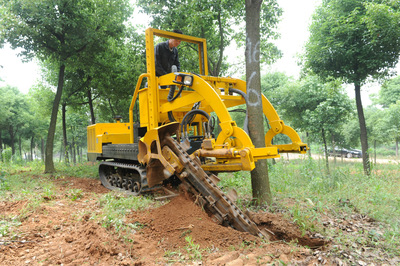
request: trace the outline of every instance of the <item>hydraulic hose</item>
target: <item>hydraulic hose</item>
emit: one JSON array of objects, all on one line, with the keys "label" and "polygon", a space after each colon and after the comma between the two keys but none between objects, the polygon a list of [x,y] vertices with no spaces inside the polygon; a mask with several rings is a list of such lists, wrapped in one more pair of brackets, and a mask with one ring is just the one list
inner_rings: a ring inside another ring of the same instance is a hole
[{"label": "hydraulic hose", "polygon": [[[230,88],[229,91],[240,95],[245,99],[246,105],[247,106],[247,102],[248,102],[247,98],[247,94],[240,90],[232,88]],[[249,134],[248,123],[247,107],[246,108],[246,114],[244,122],[243,128],[247,134]],[[224,91],[224,88],[221,88],[222,91]],[[234,110],[235,111],[239,109]]]},{"label": "hydraulic hose", "polygon": [[[184,117],[181,124],[181,134],[183,138],[186,138],[188,134],[187,133],[187,126],[189,123],[189,121],[193,121],[195,115],[196,116],[198,114],[202,115],[207,118],[207,119],[210,123],[210,120],[211,122],[209,114],[203,110],[198,109],[194,109],[194,110],[189,111]],[[209,133],[211,132],[206,132]]]}]

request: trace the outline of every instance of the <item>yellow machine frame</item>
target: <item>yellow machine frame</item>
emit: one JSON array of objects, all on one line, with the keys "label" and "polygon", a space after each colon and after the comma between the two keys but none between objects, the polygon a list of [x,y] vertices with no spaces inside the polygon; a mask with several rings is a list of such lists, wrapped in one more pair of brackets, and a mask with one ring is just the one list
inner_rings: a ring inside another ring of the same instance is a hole
[{"label": "yellow machine frame", "polygon": [[[204,139],[201,148],[194,152],[197,157],[216,158],[202,165],[203,170],[216,171],[228,171],[251,170],[255,167],[254,162],[260,159],[275,158],[280,157],[279,153],[286,152],[306,153],[307,145],[302,142],[297,132],[282,121],[276,111],[266,97],[262,94],[262,101],[263,113],[267,118],[271,127],[265,136],[266,147],[255,148],[248,134],[233,121],[227,108],[247,103],[242,95],[233,95],[231,90],[235,89],[246,93],[246,82],[241,80],[228,77],[208,77],[206,39],[150,28],[146,32],[146,49],[147,71],[139,77],[132,99],[129,111],[129,123],[96,124],[88,127],[88,153],[97,154],[102,154],[102,145],[106,143],[134,143],[134,130],[133,111],[136,103],[139,98],[140,126],[148,129],[144,137],[140,139],[138,161],[145,164],[152,159],[163,160],[160,141],[162,135],[171,130],[176,131],[177,127],[176,122],[169,121],[168,112],[172,112],[177,122],[181,122],[185,113],[189,112],[194,104],[200,102],[199,109],[209,113],[215,112],[220,122],[221,131],[216,139],[209,136]],[[154,40],[155,36],[187,42],[197,45],[199,58],[199,75],[184,72],[168,74],[160,77],[156,76],[155,67]],[[183,91],[179,98],[171,102],[167,100],[168,90],[160,88],[163,86],[177,85],[176,80],[179,75],[189,77],[193,83],[184,86],[190,89]],[[272,145],[272,139],[278,134],[284,134],[288,136],[292,143],[281,145]],[[145,77],[148,85],[145,89],[140,87]],[[196,120],[199,126],[205,117],[197,116]],[[191,128],[198,133],[203,133],[202,128],[197,125],[197,129]]]}]

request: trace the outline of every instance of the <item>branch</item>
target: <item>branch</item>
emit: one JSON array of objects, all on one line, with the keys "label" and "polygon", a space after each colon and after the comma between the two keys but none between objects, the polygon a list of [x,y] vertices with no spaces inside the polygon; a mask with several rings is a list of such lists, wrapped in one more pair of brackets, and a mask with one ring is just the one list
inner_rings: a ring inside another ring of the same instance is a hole
[{"label": "branch", "polygon": [[46,44],[48,43],[43,43],[43,47],[44,47],[55,53],[59,52],[54,48],[48,45]]},{"label": "branch", "polygon": [[66,58],[68,58],[75,54],[77,54],[81,52],[86,49],[86,48],[88,44],[87,42],[86,44],[85,44],[80,48],[72,52],[66,54]]}]

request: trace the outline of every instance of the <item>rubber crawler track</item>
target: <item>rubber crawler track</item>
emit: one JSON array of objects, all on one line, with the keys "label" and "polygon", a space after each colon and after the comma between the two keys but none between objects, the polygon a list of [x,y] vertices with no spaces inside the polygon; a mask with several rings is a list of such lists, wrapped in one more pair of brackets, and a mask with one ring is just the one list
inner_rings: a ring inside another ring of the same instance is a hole
[{"label": "rubber crawler track", "polygon": [[[130,164],[118,162],[110,161],[103,161],[99,166],[99,176],[102,183],[105,187],[111,190],[124,192],[128,194],[136,196],[142,193],[149,192],[156,189],[161,186],[157,186],[152,188],[147,187],[146,168],[138,164]],[[132,176],[122,175],[117,172],[124,171],[129,174],[135,173],[135,178],[132,178]]]}]

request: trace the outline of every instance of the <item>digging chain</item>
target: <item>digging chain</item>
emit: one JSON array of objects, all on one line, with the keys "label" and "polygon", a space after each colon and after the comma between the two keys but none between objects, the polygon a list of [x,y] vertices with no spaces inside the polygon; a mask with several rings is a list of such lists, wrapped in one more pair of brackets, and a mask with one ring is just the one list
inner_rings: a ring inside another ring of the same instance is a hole
[{"label": "digging chain", "polygon": [[201,167],[200,161],[197,157],[191,158],[176,140],[171,137],[165,137],[164,142],[179,158],[180,162],[184,166],[181,172],[177,174],[177,175],[189,190],[195,190],[197,195],[197,203],[210,211],[219,223],[225,226],[231,226],[237,230],[247,232],[253,235],[264,237],[268,237],[267,233],[259,230],[255,223],[244,213],[240,210],[230,198],[217,186],[216,182],[217,178],[213,175],[209,176]]}]

